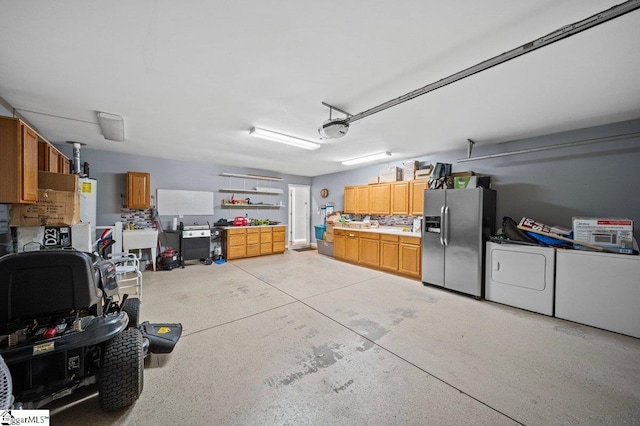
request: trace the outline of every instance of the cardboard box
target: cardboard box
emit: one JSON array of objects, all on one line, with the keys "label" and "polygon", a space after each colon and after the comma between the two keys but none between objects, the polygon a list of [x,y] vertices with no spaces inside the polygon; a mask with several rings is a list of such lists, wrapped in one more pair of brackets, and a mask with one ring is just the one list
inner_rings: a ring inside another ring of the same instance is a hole
[{"label": "cardboard box", "polygon": [[424,169],[419,169],[414,172],[415,179],[425,178],[429,178],[432,172],[432,168],[428,168]]},{"label": "cardboard box", "polygon": [[370,222],[355,221],[345,222],[345,226],[349,228],[358,229],[366,229],[370,228]]},{"label": "cardboard box", "polygon": [[473,172],[470,171],[466,172],[460,172],[452,173],[451,175],[453,178],[453,188],[458,189],[472,188],[481,187],[490,188],[490,176],[486,175],[477,175]]},{"label": "cardboard box", "polygon": [[334,226],[334,222],[331,222],[327,221],[325,226],[326,226],[325,232],[328,233],[333,233]]},{"label": "cardboard box", "polygon": [[[587,242],[604,248],[626,254],[633,254],[633,221],[625,218],[595,218],[575,217],[572,219],[573,225],[573,240]],[[576,244],[577,249],[582,247]]]},{"label": "cardboard box", "polygon": [[79,192],[79,182],[78,175],[74,174],[66,174],[38,171],[38,188],[45,189],[51,189],[61,191],[66,191]]},{"label": "cardboard box", "polygon": [[398,167],[391,167],[393,168],[381,169],[379,175],[379,183],[389,182],[402,181],[402,170]]},{"label": "cardboard box", "polygon": [[48,248],[68,248],[72,247],[78,250],[86,252],[93,252],[93,238],[91,235],[91,227],[89,223],[80,223],[72,226],[21,226],[17,227],[17,246],[18,252],[39,250],[43,247]]},{"label": "cardboard box", "polygon": [[324,237],[324,241],[329,242],[334,242],[334,233],[332,232],[325,232]]},{"label": "cardboard box", "polygon": [[38,202],[31,204],[13,204],[11,211],[11,226],[21,226],[74,225],[80,222],[79,193],[71,191],[60,191],[49,189],[38,189]]},{"label": "cardboard box", "polygon": [[379,177],[377,176],[375,177],[369,177],[368,180],[368,184],[375,184],[379,183]]}]

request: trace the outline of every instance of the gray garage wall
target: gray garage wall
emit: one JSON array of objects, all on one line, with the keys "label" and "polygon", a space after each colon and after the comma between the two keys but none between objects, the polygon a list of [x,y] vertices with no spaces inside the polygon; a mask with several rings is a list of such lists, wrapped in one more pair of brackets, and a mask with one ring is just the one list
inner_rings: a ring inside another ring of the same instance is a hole
[{"label": "gray garage wall", "polygon": [[[466,150],[441,153],[370,166],[359,169],[312,178],[312,216],[314,225],[322,223],[322,217],[317,206],[330,202],[335,202],[336,210],[343,210],[343,186],[366,184],[369,177],[377,176],[380,168],[401,166],[403,161],[414,160],[429,163],[443,162],[453,164],[453,172],[470,170],[492,176],[492,186],[497,192],[497,217],[510,216],[516,220],[526,216],[548,224],[570,227],[572,216],[607,217],[624,217],[634,220],[636,239],[640,240],[640,137],[624,137],[619,140],[574,147],[461,163],[456,160],[468,157]],[[544,146],[640,132],[640,119],[483,147],[475,146],[472,157]],[[321,188],[327,188],[331,194],[325,200],[320,197]],[[349,143],[347,137],[336,143]]]},{"label": "gray garage wall", "polygon": [[[151,194],[155,197],[157,188],[196,191],[214,191],[214,216],[186,216],[178,220],[188,224],[197,222],[202,224],[208,222],[212,224],[220,218],[231,219],[236,216],[246,216],[253,218],[268,219],[287,224],[287,184],[311,185],[310,178],[249,169],[180,161],[135,155],[126,155],[89,149],[80,149],[81,163],[88,162],[90,166],[90,177],[95,178],[98,186],[97,225],[109,225],[120,219],[120,208],[126,195],[126,171],[146,172],[151,174]],[[231,197],[231,193],[218,192],[222,188],[238,188],[254,189],[257,186],[283,189],[282,195],[262,195],[235,193],[236,198],[249,198],[254,202],[276,203],[282,201],[283,207],[278,209],[254,208],[222,208],[222,199]],[[283,177],[283,181],[277,182],[250,179],[246,180],[221,176],[220,173],[255,174]],[[70,158],[73,158],[72,146],[59,144],[57,148]],[[162,226],[168,230],[173,217],[164,215],[159,211]]]}]

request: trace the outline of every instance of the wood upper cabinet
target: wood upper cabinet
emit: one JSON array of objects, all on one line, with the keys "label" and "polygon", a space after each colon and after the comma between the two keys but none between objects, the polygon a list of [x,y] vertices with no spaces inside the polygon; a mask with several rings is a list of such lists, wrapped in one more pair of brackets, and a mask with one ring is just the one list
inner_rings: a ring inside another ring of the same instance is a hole
[{"label": "wood upper cabinet", "polygon": [[348,186],[344,188],[344,213],[355,213],[356,209],[356,186]]},{"label": "wood upper cabinet", "polygon": [[387,215],[390,213],[391,195],[391,184],[387,183],[369,185],[369,209],[367,213],[378,215]]},{"label": "wood upper cabinet", "polygon": [[151,193],[150,180],[150,174],[148,173],[127,171],[127,207],[130,209],[146,209],[150,208],[150,197]]},{"label": "wood upper cabinet", "polygon": [[409,215],[409,195],[410,181],[398,181],[390,184],[391,198],[391,205],[390,214],[395,215]]},{"label": "wood upper cabinet", "polygon": [[369,214],[369,210],[370,190],[369,185],[361,185],[356,187],[356,199],[355,214]]},{"label": "wood upper cabinet", "polygon": [[39,136],[38,137],[38,170],[43,171],[57,173],[70,173],[69,159],[50,143]]},{"label": "wood upper cabinet", "polygon": [[398,254],[399,260],[398,272],[412,277],[421,278],[421,242],[419,237],[403,236],[399,236],[399,250]]},{"label": "wood upper cabinet", "polygon": [[0,179],[0,203],[32,203],[37,201],[38,193],[38,136],[35,131],[18,119],[7,117],[0,117],[0,149],[2,153],[0,157],[0,170],[2,170],[2,179]]},{"label": "wood upper cabinet", "polygon": [[423,214],[424,191],[427,189],[427,180],[415,180],[410,182],[410,215],[415,215],[419,216]]},{"label": "wood upper cabinet", "polygon": [[374,267],[378,267],[380,262],[380,235],[376,233],[359,232],[359,263]]}]

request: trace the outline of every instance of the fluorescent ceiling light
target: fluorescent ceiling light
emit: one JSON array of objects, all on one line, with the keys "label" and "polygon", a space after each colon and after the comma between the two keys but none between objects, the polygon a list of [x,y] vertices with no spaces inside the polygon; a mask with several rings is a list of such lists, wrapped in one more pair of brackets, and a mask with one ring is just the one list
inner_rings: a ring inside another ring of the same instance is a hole
[{"label": "fluorescent ceiling light", "polygon": [[391,152],[381,152],[365,156],[347,160],[341,162],[344,165],[353,165],[368,162],[374,161],[386,158],[391,156]]},{"label": "fluorescent ceiling light", "polygon": [[104,138],[108,140],[117,141],[124,141],[124,122],[122,117],[118,115],[102,112],[98,112],[97,116]]},{"label": "fluorescent ceiling light", "polygon": [[249,135],[273,141],[297,147],[312,150],[318,149],[321,145],[317,143],[303,139],[255,127],[249,131]]}]

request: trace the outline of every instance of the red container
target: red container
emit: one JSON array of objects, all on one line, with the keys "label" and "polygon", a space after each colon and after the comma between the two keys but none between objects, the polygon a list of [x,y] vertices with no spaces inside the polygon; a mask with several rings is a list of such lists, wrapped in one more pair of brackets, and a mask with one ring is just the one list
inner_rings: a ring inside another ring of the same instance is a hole
[{"label": "red container", "polygon": [[239,216],[234,218],[234,226],[247,226],[247,218]]}]

